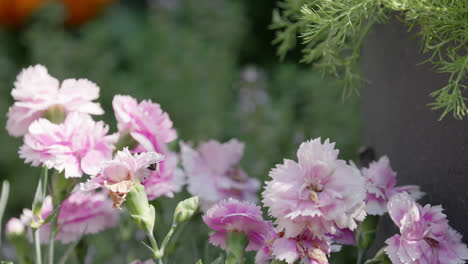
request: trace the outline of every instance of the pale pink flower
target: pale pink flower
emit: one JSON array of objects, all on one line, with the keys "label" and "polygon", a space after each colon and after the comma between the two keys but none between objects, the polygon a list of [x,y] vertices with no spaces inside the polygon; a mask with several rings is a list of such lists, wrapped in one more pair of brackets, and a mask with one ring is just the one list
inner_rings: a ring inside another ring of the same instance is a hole
[{"label": "pale pink flower", "polygon": [[419,190],[419,186],[413,185],[409,185],[396,187],[396,173],[391,169],[390,162],[387,156],[383,156],[376,162],[372,162],[369,166],[369,168],[362,168],[362,175],[365,177],[367,193],[366,202],[366,210],[369,215],[382,215],[386,212],[388,200],[395,194],[403,192],[407,192],[416,199],[420,198],[425,194]]},{"label": "pale pink flower", "polygon": [[286,160],[275,168],[269,174],[272,180],[266,183],[265,191],[263,193],[263,202],[269,209],[270,215],[276,218],[277,230],[284,230],[286,238],[296,237],[308,229],[316,236],[321,237],[328,233],[332,234],[336,232],[335,225],[340,228],[348,228],[353,231],[357,226],[357,221],[362,221],[365,217],[365,191],[364,180],[357,169],[338,159],[338,150],[334,149],[335,143],[330,143],[328,139],[322,144],[320,138],[302,143],[297,153],[298,161]]},{"label": "pale pink flower", "polygon": [[[79,239],[82,235],[95,234],[109,228],[115,227],[118,222],[118,211],[111,209],[112,201],[108,199],[106,194],[94,192],[86,193],[75,191],[61,205],[57,221],[57,225],[60,229],[55,239],[65,243],[70,243]],[[47,196],[42,207],[42,218],[46,219],[53,210],[52,200],[50,196]],[[50,223],[40,227],[40,237],[42,243],[48,243],[50,234]],[[24,209],[21,219],[25,225],[29,225],[32,219],[32,211],[28,209]]]},{"label": "pale pink flower", "polygon": [[129,133],[139,144],[131,152],[144,152],[144,151],[161,153],[167,158],[160,163],[160,169],[159,173],[153,172],[143,183],[149,200],[153,200],[161,196],[173,197],[174,193],[179,192],[185,183],[183,171],[177,168],[178,160],[177,155],[169,150],[167,144],[173,141],[177,138],[177,134],[173,127],[173,124],[168,114],[161,109],[160,105],[149,100],[144,100],[139,103],[133,97],[121,95],[116,95],[113,100],[113,106],[116,118],[118,122],[118,129],[121,134]]},{"label": "pale pink flower", "polygon": [[22,70],[14,84],[15,88],[11,92],[12,97],[15,99],[15,103],[10,107],[8,114],[7,129],[9,134],[16,137],[21,136],[27,133],[29,125],[35,120],[41,118],[45,110],[53,106],[59,106],[63,108],[66,113],[77,112],[99,115],[104,113],[99,103],[91,102],[99,97],[99,87],[91,81],[84,79],[68,79],[63,81],[61,85],[58,80],[48,74],[47,69],[41,65],[35,65]]},{"label": "pale pink flower", "polygon": [[163,156],[155,152],[146,152],[132,155],[126,147],[122,151],[117,152],[113,160],[107,161],[103,163],[101,172],[96,176],[92,178],[87,182],[81,185],[81,191],[87,191],[99,188],[105,188],[109,190],[115,208],[120,208],[120,205],[124,202],[127,195],[132,189],[137,181],[143,182],[150,174],[148,167],[159,164],[164,159]]},{"label": "pale pink flower", "polygon": [[210,242],[214,245],[226,249],[226,238],[228,232],[240,232],[245,234],[249,241],[246,251],[258,250],[264,246],[265,240],[270,238],[274,230],[272,222],[263,220],[261,208],[252,203],[244,201],[242,202],[231,198],[228,200],[224,200],[218,203],[210,209],[207,212],[203,217],[203,220],[207,226],[217,232],[210,236]]},{"label": "pale pink flower", "polygon": [[270,264],[270,260],[273,258],[271,254],[271,246],[269,245],[265,245],[264,247],[257,251],[255,258],[255,264]]},{"label": "pale pink flower", "polygon": [[11,218],[7,223],[5,228],[5,232],[7,236],[14,235],[19,235],[23,234],[25,230],[25,226],[23,222],[19,219],[17,218]]},{"label": "pale pink flower", "polygon": [[35,166],[45,165],[49,168],[54,168],[60,172],[64,170],[66,178],[73,177],[81,177],[83,173],[94,175],[99,171],[101,162],[111,159],[115,141],[117,140],[117,135],[107,135],[109,128],[105,123],[101,121],[95,122],[89,115],[76,112],[72,112],[66,118],[63,124],[55,124],[46,119],[42,118],[35,121],[29,126],[29,133],[24,136],[24,145],[20,147],[19,153],[21,158]]},{"label": "pale pink flower", "polygon": [[162,110],[159,104],[154,103],[150,100],[144,100],[139,104],[136,99],[129,96],[119,95],[115,95],[112,103],[116,118],[118,122],[118,130],[122,133],[130,133],[133,138],[147,151],[154,151],[160,153],[164,150],[159,148],[171,142],[177,138],[177,134],[175,130],[172,126],[173,124],[169,117],[169,115]]},{"label": "pale pink flower", "polygon": [[229,142],[222,143],[212,140],[201,144],[197,151],[185,143],[180,143],[182,160],[188,183],[188,191],[193,195],[199,196],[201,209],[205,211],[215,203],[228,198],[256,202],[257,198],[256,193],[260,187],[259,181],[253,178],[249,178],[245,172],[238,164],[243,154],[244,144],[232,138]]},{"label": "pale pink flower", "polygon": [[423,207],[415,202],[411,196],[404,192],[395,195],[391,197],[388,203],[388,211],[390,216],[393,221],[400,229],[400,235],[397,234],[386,240],[387,247],[386,251],[393,264],[464,264],[468,259],[468,248],[461,241],[462,236],[448,225],[448,222],[441,206],[433,206],[427,205]]},{"label": "pale pink flower", "polygon": [[[270,242],[269,253],[272,259],[273,258],[284,261],[289,264],[295,263],[298,259],[303,261],[300,263],[315,264],[328,264],[328,257],[331,252],[331,244],[328,238],[321,239],[313,235],[310,231],[307,230],[293,238],[288,238],[284,237],[284,233],[279,233],[277,237]],[[256,262],[256,264],[261,264],[261,262]],[[262,256],[265,253],[261,253]]]}]

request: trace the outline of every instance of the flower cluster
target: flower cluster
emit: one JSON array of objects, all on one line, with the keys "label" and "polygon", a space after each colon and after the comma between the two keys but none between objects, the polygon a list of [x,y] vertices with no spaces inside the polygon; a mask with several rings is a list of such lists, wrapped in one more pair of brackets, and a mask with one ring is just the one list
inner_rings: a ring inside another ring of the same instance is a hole
[{"label": "flower cluster", "polygon": [[338,150],[334,150],[334,144],[327,140],[322,144],[320,138],[303,143],[298,150],[298,162],[286,159],[283,164],[279,165],[269,173],[273,180],[266,183],[263,202],[269,209],[270,215],[276,218],[276,223],[279,230],[284,231],[287,238],[293,238],[308,230],[317,237],[323,237],[328,233],[336,233],[336,226],[353,230],[357,227],[357,222],[362,220],[366,217],[364,200],[365,196],[364,180],[358,170],[338,158]]},{"label": "flower cluster", "polygon": [[[167,244],[178,225],[187,221],[198,211],[198,199],[204,212],[203,222],[214,231],[208,241],[227,251],[226,263],[243,262],[243,251],[256,251],[256,264],[268,264],[272,259],[288,263],[327,264],[331,253],[338,250],[340,244],[354,245],[365,251],[371,245],[362,234],[375,232],[376,224],[369,224],[375,216],[366,219],[367,215],[383,215],[387,212],[401,232],[386,240],[386,253],[394,264],[425,264],[434,263],[461,264],[468,260],[468,249],[461,241],[461,235],[449,226],[448,221],[440,206],[420,205],[414,201],[423,195],[418,186],[396,186],[396,176],[386,155],[362,170],[339,158],[335,143],[319,138],[303,142],[297,152],[297,161],[286,159],[271,170],[262,195],[262,201],[273,221],[264,220],[261,208],[255,204],[260,183],[257,179],[249,177],[239,164],[244,152],[244,144],[235,139],[222,143],[212,140],[199,144],[198,149],[180,141],[180,154],[170,148],[169,144],[177,139],[177,133],[168,114],[162,110],[160,105],[149,100],[138,101],[130,96],[116,95],[112,101],[119,132],[109,135],[109,127],[102,121],[94,121],[90,114],[104,114],[100,105],[94,101],[99,97],[99,87],[90,81],[69,79],[60,83],[49,75],[45,67],[38,65],[23,70],[17,78],[12,94],[16,101],[8,112],[7,131],[13,136],[23,136],[23,143],[18,153],[27,163],[53,170],[51,196],[46,196],[46,187],[39,184],[32,210],[25,209],[20,219],[12,218],[6,226],[7,238],[32,237],[31,227],[39,228],[40,242],[47,243],[51,234],[56,234],[56,239],[64,243],[76,241],[84,234],[94,234],[117,225],[119,210],[124,204],[133,222],[150,238],[152,247],[147,246],[155,259],[162,259]],[[189,193],[196,196],[180,202],[175,209],[173,223],[160,248],[153,235],[156,216],[155,207],[148,202],[162,196],[173,197],[187,181]],[[77,188],[74,181],[65,179],[83,177],[84,173],[91,177]],[[151,259],[144,262],[137,260],[132,263],[154,263]]]},{"label": "flower cluster", "polygon": [[114,159],[103,163],[102,166],[102,171],[96,176],[81,186],[81,191],[88,191],[99,188],[104,188],[109,190],[115,208],[120,208],[120,206],[125,200],[125,198],[134,186],[136,181],[144,181],[150,174],[148,167],[154,164],[156,165],[163,160],[163,156],[155,152],[149,152],[132,155],[126,147],[123,151],[117,152]]},{"label": "flower cluster", "polygon": [[411,185],[395,187],[396,183],[396,174],[392,169],[388,157],[384,156],[377,161],[370,164],[368,168],[362,168],[362,174],[366,181],[366,188],[367,192],[366,201],[366,210],[368,214],[375,215],[383,215],[386,211],[387,203],[392,196],[398,193],[407,192],[416,199],[418,199],[422,197],[424,193],[420,191],[419,186]]},{"label": "flower cluster", "polygon": [[[170,196],[179,191],[184,183],[183,174],[179,168],[177,154],[169,151],[167,144],[175,139],[177,135],[167,114],[162,111],[159,105],[147,100],[138,104],[135,99],[128,96],[116,96],[113,103],[119,129],[118,133],[109,134],[109,127],[102,121],[94,121],[90,114],[99,115],[104,113],[98,102],[94,102],[99,96],[99,86],[85,79],[67,79],[61,83],[49,74],[45,66],[37,65],[24,69],[18,76],[11,94],[15,100],[8,113],[7,129],[10,135],[18,137],[23,136],[23,144],[19,151],[20,157],[34,166],[44,166],[57,172],[58,177],[78,178],[86,174],[92,178],[82,185],[80,190],[76,189],[60,206],[57,223],[60,231],[55,238],[65,243],[78,239],[81,234],[95,233],[117,224],[118,212],[112,209],[112,202],[102,193],[96,193],[94,189],[101,188],[109,190],[115,208],[119,208],[135,185],[142,181],[147,188],[147,195],[151,200],[163,195]],[[48,196],[42,204],[41,216],[44,220],[54,209],[51,202],[52,198]],[[131,152],[126,148],[114,154],[117,148],[122,148],[118,141],[128,135],[131,139],[127,146],[131,148]],[[29,225],[32,220],[36,221],[31,210],[25,210],[22,219],[25,225]],[[47,240],[51,224],[47,222],[40,227],[42,240]],[[63,188],[72,189],[74,181],[68,181]],[[60,194],[64,190],[52,190]],[[52,187],[61,185],[56,181]],[[130,141],[136,141],[137,145],[132,145]],[[53,179],[59,182],[63,179]]]},{"label": "flower cluster", "polygon": [[[87,193],[76,191],[71,194],[62,204],[58,215],[57,224],[60,228],[55,238],[63,243],[68,243],[78,240],[82,235],[91,234],[95,234],[109,228],[115,227],[118,222],[118,212],[111,207],[112,203],[104,193],[96,192],[91,192]],[[45,200],[42,207],[42,218],[46,219],[53,210],[52,199],[49,195]],[[40,229],[40,233],[41,243],[48,243],[50,234],[50,223],[43,225]],[[33,212],[29,209],[24,209],[20,219],[24,225],[29,225],[33,218]]]},{"label": "flower cluster", "polygon": [[388,203],[388,211],[391,218],[400,230],[400,235],[397,234],[386,240],[387,247],[386,251],[393,264],[428,263],[461,264],[465,263],[468,259],[468,249],[466,245],[461,242],[461,235],[449,226],[445,214],[442,213],[442,207],[429,205],[423,206],[417,204],[411,196],[404,192],[393,196]]},{"label": "flower cluster", "polygon": [[133,98],[129,96],[116,95],[113,100],[113,105],[115,116],[118,122],[118,130],[122,135],[129,134],[137,143],[130,151],[138,153],[147,151],[160,153],[165,156],[165,160],[160,163],[158,172],[154,171],[147,178],[143,183],[149,199],[153,200],[161,196],[173,197],[173,194],[180,191],[185,182],[183,172],[177,167],[178,161],[177,155],[168,149],[168,144],[177,138],[177,134],[170,119],[168,114],[162,111],[160,105],[149,100],[145,100],[139,103]]},{"label": "flower cluster", "polygon": [[[203,218],[208,227],[217,232],[210,236],[211,243],[222,248],[226,248],[226,233],[234,231],[243,233],[250,239],[246,250],[257,250],[255,264],[265,264],[274,259],[290,264],[294,263],[327,264],[329,254],[341,248],[333,243],[356,245],[354,231],[366,217],[366,213],[381,215],[388,211],[393,220],[401,230],[401,235],[396,235],[387,240],[387,252],[393,264],[434,263],[446,263],[461,264],[468,259],[468,250],[461,240],[461,236],[449,226],[441,207],[418,206],[413,199],[421,197],[422,193],[417,186],[406,186],[396,187],[396,173],[391,170],[389,159],[385,156],[376,162],[371,163],[369,168],[357,169],[354,165],[338,159],[338,152],[328,140],[322,143],[320,138],[301,143],[297,153],[298,162],[287,160],[270,171],[271,181],[267,181],[262,201],[275,221],[275,230],[271,226],[271,222],[262,220],[260,209],[235,200],[222,201],[210,209]],[[195,170],[202,160],[198,158],[185,165]]]}]

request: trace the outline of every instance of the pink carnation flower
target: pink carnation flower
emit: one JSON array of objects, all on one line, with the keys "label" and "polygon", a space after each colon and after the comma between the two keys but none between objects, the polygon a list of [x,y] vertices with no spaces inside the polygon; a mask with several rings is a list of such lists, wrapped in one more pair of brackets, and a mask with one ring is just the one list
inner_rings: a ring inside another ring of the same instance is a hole
[{"label": "pink carnation flower", "polygon": [[203,216],[203,220],[208,227],[216,231],[217,232],[210,236],[210,242],[214,245],[226,249],[226,238],[228,232],[242,232],[248,237],[249,243],[246,249],[248,251],[258,250],[264,246],[265,240],[269,238],[274,231],[273,224],[269,221],[263,220],[260,208],[254,204],[249,202],[241,202],[232,198],[228,200],[223,200],[207,211],[207,213]]},{"label": "pink carnation flower", "polygon": [[341,228],[348,228],[353,231],[357,226],[357,221],[362,221],[365,217],[365,190],[364,181],[359,171],[354,167],[347,165],[345,161],[337,159],[339,151],[334,149],[335,143],[330,143],[328,139],[322,144],[320,138],[302,143],[297,153],[298,161],[284,160],[283,164],[279,165],[270,172],[271,181],[267,182],[263,196],[263,202],[269,209],[270,216],[275,217],[278,230],[284,230],[286,238],[296,237],[307,229],[315,236],[322,237],[327,233],[334,234],[336,230],[335,225]]},{"label": "pink carnation flower", "polygon": [[41,118],[45,110],[52,106],[60,106],[67,112],[78,112],[99,115],[104,113],[99,103],[91,102],[99,97],[99,87],[95,84],[85,79],[70,79],[64,80],[61,86],[58,80],[48,74],[47,69],[41,65],[35,65],[22,70],[14,84],[15,86],[11,93],[12,97],[17,101],[10,108],[8,114],[7,129],[9,134],[16,137],[21,136],[27,133],[29,125],[35,120]]},{"label": "pink carnation flower", "polygon": [[109,190],[115,208],[120,208],[120,205],[124,202],[127,195],[132,189],[137,180],[141,182],[150,175],[149,166],[157,164],[163,160],[163,156],[155,152],[146,152],[139,154],[131,154],[127,148],[124,148],[123,151],[118,151],[113,160],[107,161],[102,164],[102,169],[100,173],[87,182],[81,185],[81,191],[87,191],[99,188],[105,188]]},{"label": "pink carnation flower", "polygon": [[400,229],[400,235],[397,234],[386,240],[387,247],[386,251],[393,264],[430,264],[435,263],[442,264],[464,264],[468,259],[468,248],[461,241],[461,235],[449,226],[445,215],[441,206],[433,206],[427,205],[423,207],[415,202],[412,197],[406,193],[400,193],[391,197],[388,206],[388,211],[390,216],[393,221]]},{"label": "pink carnation flower", "polygon": [[133,138],[147,151],[154,151],[159,153],[163,152],[165,146],[177,138],[177,134],[175,130],[172,126],[173,124],[167,113],[163,112],[159,104],[154,103],[150,100],[145,100],[138,104],[137,100],[129,96],[120,95],[116,95],[112,102],[116,118],[118,122],[118,130],[122,133],[130,133]]},{"label": "pink carnation flower", "polygon": [[269,264],[271,259],[281,260],[289,264],[295,263],[299,260],[303,261],[300,263],[317,264],[327,264],[328,260],[327,256],[332,252],[332,246],[330,240],[326,238],[321,239],[313,235],[310,231],[307,230],[294,238],[286,238],[283,231],[279,233],[272,239],[267,241],[267,245],[261,250],[257,252],[255,263],[258,264]]},{"label": "pink carnation flower", "polygon": [[327,255],[329,255],[331,251],[331,247],[330,242],[325,239],[319,239],[309,232],[307,231],[294,238],[289,238],[283,237],[275,239],[271,246],[272,254],[276,259],[284,261],[289,264],[293,264],[300,259],[305,263],[310,264],[328,264],[328,260]]},{"label": "pink carnation flower", "polygon": [[207,142],[200,145],[197,151],[183,143],[180,144],[181,150],[182,162],[187,176],[188,186],[188,191],[193,195],[199,196],[201,209],[205,211],[215,203],[224,199],[233,198],[240,200],[255,202],[257,201],[256,193],[260,187],[260,183],[257,179],[249,178],[245,172],[237,165],[243,154],[244,144],[232,138],[231,140],[223,144],[213,140]]},{"label": "pink carnation flower", "polygon": [[407,192],[416,199],[420,198],[425,194],[420,191],[419,187],[414,185],[409,185],[396,187],[396,174],[392,169],[388,157],[383,156],[376,162],[372,162],[369,166],[369,168],[363,168],[362,173],[366,181],[367,190],[366,205],[366,210],[369,215],[382,215],[386,212],[388,200],[395,194],[403,192]]},{"label": "pink carnation flower", "polygon": [[[70,243],[79,239],[82,235],[98,233],[106,229],[117,226],[119,216],[117,211],[112,209],[111,202],[104,193],[84,193],[77,191],[74,192],[62,203],[58,217],[57,224],[60,230],[55,238],[63,243]],[[53,210],[52,200],[49,195],[44,201],[42,209],[42,219],[48,217]],[[40,237],[42,243],[48,243],[50,234],[50,224],[46,224],[40,228]],[[24,224],[28,226],[32,218],[32,211],[28,209],[24,209],[21,219]]]},{"label": "pink carnation flower", "polygon": [[144,151],[161,153],[167,158],[160,163],[160,173],[152,172],[146,181],[142,182],[145,188],[149,200],[153,200],[161,196],[173,197],[174,193],[179,192],[184,184],[184,176],[182,170],[177,168],[178,160],[177,155],[169,150],[167,144],[171,142],[177,138],[177,134],[170,119],[168,114],[161,109],[160,105],[149,100],[145,100],[139,103],[133,97],[121,95],[116,95],[113,100],[113,106],[116,118],[118,122],[118,129],[123,134],[128,133],[138,142],[138,146],[131,151],[136,152],[144,152]]},{"label": "pink carnation flower", "polygon": [[20,157],[25,159],[27,163],[31,162],[33,166],[45,165],[49,168],[54,168],[60,172],[64,170],[66,178],[73,177],[81,177],[83,173],[94,175],[99,171],[101,162],[112,158],[112,153],[117,137],[116,135],[107,135],[109,128],[103,121],[94,122],[89,115],[76,112],[72,112],[66,118],[63,124],[55,124],[46,119],[42,118],[35,121],[29,126],[29,133],[24,136],[24,144],[19,151]]}]

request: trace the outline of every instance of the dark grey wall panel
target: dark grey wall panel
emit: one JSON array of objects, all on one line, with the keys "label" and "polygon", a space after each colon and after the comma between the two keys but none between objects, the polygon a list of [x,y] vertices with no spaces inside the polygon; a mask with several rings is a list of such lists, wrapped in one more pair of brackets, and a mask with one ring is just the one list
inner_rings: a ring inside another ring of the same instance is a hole
[{"label": "dark grey wall panel", "polygon": [[[363,76],[369,81],[362,90],[363,143],[374,148],[378,156],[387,154],[398,177],[398,184],[418,184],[426,194],[420,203],[437,205],[442,204],[449,219],[450,225],[463,234],[465,243],[468,240],[468,120],[458,121],[448,116],[441,122],[437,121],[440,112],[430,110],[427,104],[433,100],[428,93],[444,86],[448,76],[435,73],[430,64],[418,65],[425,57],[421,55],[419,42],[411,38],[413,34],[408,33],[406,27],[395,20],[390,25],[377,25],[367,39],[363,48]],[[384,234],[378,235],[378,243],[383,244],[383,238],[398,232],[387,216],[379,228]]]}]

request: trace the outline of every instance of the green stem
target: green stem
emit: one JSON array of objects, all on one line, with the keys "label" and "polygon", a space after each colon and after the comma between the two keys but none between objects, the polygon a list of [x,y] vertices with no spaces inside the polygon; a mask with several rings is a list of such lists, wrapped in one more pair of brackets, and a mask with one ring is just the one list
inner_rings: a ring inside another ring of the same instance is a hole
[{"label": "green stem", "polygon": [[160,249],[158,253],[159,253],[161,259],[164,256],[166,247],[170,240],[172,236],[178,225],[174,222],[171,227],[167,234],[166,235],[163,241]]},{"label": "green stem", "polygon": [[33,236],[35,248],[35,264],[42,264],[42,260],[40,242],[40,230],[38,229],[33,229]]},{"label": "green stem", "polygon": [[244,263],[244,259],[245,249],[248,243],[248,239],[246,235],[242,233],[234,231],[233,232],[229,232],[227,233],[226,242],[226,254],[227,252],[226,260],[225,264],[242,264]]},{"label": "green stem", "polygon": [[150,241],[152,250],[153,256],[157,261],[158,259],[158,264],[162,264],[162,262],[161,258],[158,258],[158,254],[159,250],[157,242],[152,231],[148,229],[147,231],[146,229],[146,235]]},{"label": "green stem", "polygon": [[54,264],[54,244],[56,231],[57,227],[58,213],[54,215],[51,223],[49,243],[48,264]]},{"label": "green stem", "polygon": [[227,254],[225,264],[243,264],[243,256],[239,256],[241,257],[239,259],[233,252],[229,251]]},{"label": "green stem", "polygon": [[362,264],[364,260],[364,255],[365,257],[366,250],[360,249],[358,249],[358,255],[356,264]]},{"label": "green stem", "polygon": [[153,249],[153,250],[158,251],[159,249],[158,250],[158,245],[156,241],[152,232],[147,232],[146,234],[150,241],[151,245]]},{"label": "green stem", "polygon": [[4,182],[3,180],[2,186],[0,200],[0,249],[1,247],[1,241],[2,241],[1,237],[1,233],[2,229],[1,230],[2,225],[2,221],[4,212],[6,208],[7,203],[9,194],[9,182],[5,180]]},{"label": "green stem", "polygon": [[[42,223],[42,210],[43,202],[46,196],[47,188],[48,170],[46,166],[44,166],[42,175],[41,175],[35,195],[33,202],[32,209],[33,213],[31,225],[36,225],[35,220],[36,216]],[[40,240],[40,231],[38,227],[33,228],[33,237],[35,248],[35,264],[42,264],[42,258]]]}]

